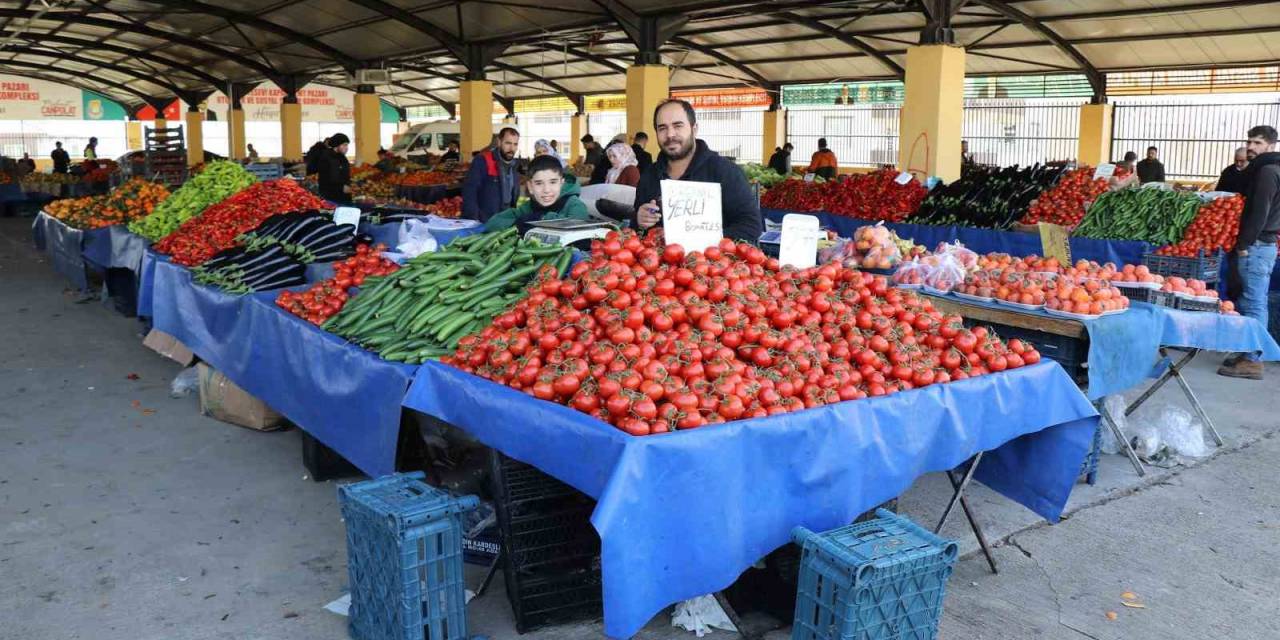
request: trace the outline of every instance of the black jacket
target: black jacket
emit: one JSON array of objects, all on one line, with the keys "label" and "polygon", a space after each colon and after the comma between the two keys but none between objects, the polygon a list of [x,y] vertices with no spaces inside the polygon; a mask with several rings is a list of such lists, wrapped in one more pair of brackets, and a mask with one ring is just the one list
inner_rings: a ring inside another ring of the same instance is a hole
[{"label": "black jacket", "polygon": [[[718,183],[721,187],[723,233],[725,237],[755,243],[763,231],[763,223],[758,200],[747,181],[745,175],[737,165],[709,148],[704,141],[698,139],[690,166],[679,179],[700,182]],[[635,210],[652,200],[662,206],[661,181],[669,178],[668,171],[669,162],[666,153],[660,153],[655,163],[646,171],[642,172],[634,203]],[[631,220],[632,226],[638,229],[637,213],[633,211]]]},{"label": "black jacket", "polygon": [[1246,250],[1256,242],[1275,244],[1280,227],[1280,153],[1269,152],[1257,156],[1250,164],[1248,171],[1248,184],[1245,191],[1246,199],[1235,250]]},{"label": "black jacket", "polygon": [[607,155],[602,154],[600,161],[595,164],[589,180],[591,185],[603,184],[606,182],[608,173],[613,166]]},{"label": "black jacket", "polygon": [[782,149],[777,149],[771,156],[768,162],[768,167],[783,176],[786,176],[791,173],[791,166],[790,153]]},{"label": "black jacket", "polygon": [[325,148],[318,156],[315,163],[320,196],[332,202],[346,204],[351,202],[351,197],[343,189],[350,181],[350,169],[349,162],[346,157],[329,148]]},{"label": "black jacket", "polygon": [[1244,193],[1246,187],[1248,183],[1248,166],[1243,170],[1237,169],[1234,164],[1227,166],[1222,172],[1219,181],[1214,189],[1221,192]]},{"label": "black jacket", "polygon": [[67,173],[70,161],[69,155],[65,149],[54,149],[51,153],[50,157],[53,162],[53,173]]},{"label": "black jacket", "polygon": [[328,148],[323,141],[313,144],[304,155],[305,169],[307,175],[315,174],[318,170],[320,159]]},{"label": "black jacket", "polygon": [[1136,172],[1141,183],[1158,182],[1165,182],[1165,170],[1163,165],[1159,160],[1143,159],[1136,164]]},{"label": "black jacket", "polygon": [[649,168],[653,163],[653,156],[642,146],[633,142],[631,146],[636,156],[638,163],[638,170],[642,172]]}]

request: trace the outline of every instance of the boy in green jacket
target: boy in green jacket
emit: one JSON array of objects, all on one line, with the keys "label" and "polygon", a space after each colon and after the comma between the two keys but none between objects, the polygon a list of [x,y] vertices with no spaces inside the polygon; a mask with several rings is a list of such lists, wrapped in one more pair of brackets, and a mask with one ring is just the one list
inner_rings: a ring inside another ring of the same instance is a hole
[{"label": "boy in green jacket", "polygon": [[532,227],[529,223],[541,220],[572,219],[586,220],[590,218],[587,207],[579,198],[580,188],[576,181],[566,180],[563,167],[554,156],[545,155],[536,157],[530,162],[527,186],[531,198],[524,204],[496,213],[484,225],[485,231],[497,231],[516,225],[521,236]]}]

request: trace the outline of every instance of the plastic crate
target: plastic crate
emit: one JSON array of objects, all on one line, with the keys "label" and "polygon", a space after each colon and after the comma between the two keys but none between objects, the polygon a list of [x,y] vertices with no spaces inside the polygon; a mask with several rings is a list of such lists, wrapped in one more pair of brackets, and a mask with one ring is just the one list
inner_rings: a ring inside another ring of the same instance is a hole
[{"label": "plastic crate", "polygon": [[821,533],[798,527],[792,533],[793,540],[803,548],[792,640],[931,640],[936,636],[942,610],[946,584],[958,553],[957,543],[942,538],[887,510],[879,510],[877,519]]},{"label": "plastic crate", "polygon": [[1167,277],[1181,277],[1187,279],[1198,279],[1208,283],[1216,283],[1219,278],[1222,255],[1221,251],[1211,255],[1207,255],[1201,250],[1196,258],[1158,255],[1153,253],[1145,253],[1143,257],[1143,263],[1153,273]]},{"label": "plastic crate", "polygon": [[479,504],[474,496],[456,498],[423,482],[423,474],[417,471],[339,487],[339,503],[346,526],[351,601],[349,627],[351,636],[359,640],[465,640],[467,636],[464,579],[461,542],[462,536],[461,514]]},{"label": "plastic crate", "polygon": [[1220,306],[1220,302],[1216,301],[1202,301],[1189,299],[1182,297],[1175,296],[1176,304],[1175,308],[1181,310],[1203,312],[1219,312]]},{"label": "plastic crate", "polygon": [[1176,303],[1174,293],[1153,289],[1133,287],[1118,287],[1123,294],[1132,302],[1141,302],[1158,306],[1171,308],[1175,308]]},{"label": "plastic crate", "polygon": [[244,169],[260,181],[267,181],[281,178],[284,172],[282,164],[276,163],[251,163],[244,165]]},{"label": "plastic crate", "polygon": [[505,587],[519,634],[548,625],[602,616],[602,587],[600,567],[600,538],[589,520],[595,504],[591,498],[532,467],[494,451],[491,460],[492,489],[501,539]]},{"label": "plastic crate", "polygon": [[1075,338],[995,323],[972,321],[966,319],[965,324],[970,327],[980,324],[987,326],[1004,340],[1017,338],[1034,346],[1043,358],[1047,358],[1058,362],[1076,382],[1087,382],[1087,372],[1085,368],[1088,355],[1088,338]]}]

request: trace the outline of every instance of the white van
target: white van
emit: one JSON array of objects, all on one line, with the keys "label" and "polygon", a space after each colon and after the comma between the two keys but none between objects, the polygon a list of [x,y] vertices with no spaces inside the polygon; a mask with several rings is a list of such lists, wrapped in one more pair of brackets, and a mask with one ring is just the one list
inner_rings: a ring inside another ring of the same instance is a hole
[{"label": "white van", "polygon": [[[460,142],[460,123],[455,120],[442,120],[414,125],[405,132],[397,135],[390,150],[395,156],[408,159],[412,156],[424,156],[428,153],[440,154],[445,151],[450,142]],[[492,127],[492,133],[497,134],[503,127],[513,126],[495,122]]]}]

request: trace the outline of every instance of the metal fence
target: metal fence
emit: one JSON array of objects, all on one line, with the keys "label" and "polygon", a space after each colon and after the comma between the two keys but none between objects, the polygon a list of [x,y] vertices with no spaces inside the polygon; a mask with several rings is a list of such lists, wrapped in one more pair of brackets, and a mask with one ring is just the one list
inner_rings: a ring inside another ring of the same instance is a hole
[{"label": "metal fence", "polygon": [[1079,108],[1084,99],[977,99],[965,101],[962,136],[968,143],[969,151],[977,163],[998,166],[1029,165],[1039,162],[1074,159],[1077,155],[1079,134]]},{"label": "metal fence", "polygon": [[706,142],[709,148],[740,163],[751,162],[762,163],[762,146],[763,110],[732,110],[704,109],[697,112],[698,130],[698,138]]},{"label": "metal fence", "polygon": [[866,167],[897,164],[899,136],[900,104],[870,104],[828,108],[798,108],[789,110],[787,116],[787,140],[793,144],[792,164],[804,164],[817,149],[817,140],[825,137],[840,166]]},{"label": "metal fence", "polygon": [[517,128],[521,134],[519,142],[519,155],[531,159],[534,155],[534,146],[537,140],[542,139],[558,141],[563,157],[568,158],[567,151],[569,147],[571,134],[571,113],[526,113],[518,115],[518,123]]},{"label": "metal fence", "polygon": [[1113,113],[1112,159],[1121,160],[1127,151],[1134,151],[1142,159],[1148,147],[1155,146],[1165,167],[1166,179],[1212,179],[1218,177],[1222,169],[1233,161],[1234,149],[1244,145],[1248,129],[1261,124],[1280,125],[1280,101],[1269,102],[1206,104],[1160,104],[1150,103],[1116,104]]},{"label": "metal fence", "polygon": [[73,157],[79,157],[91,137],[97,137],[99,142],[97,152],[100,158],[115,158],[127,150],[124,121],[64,121],[56,120],[44,121],[0,120],[0,155],[21,159],[23,153],[29,153],[32,158],[48,157],[56,142],[61,141],[65,150]]}]

